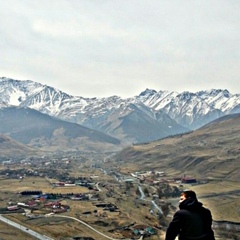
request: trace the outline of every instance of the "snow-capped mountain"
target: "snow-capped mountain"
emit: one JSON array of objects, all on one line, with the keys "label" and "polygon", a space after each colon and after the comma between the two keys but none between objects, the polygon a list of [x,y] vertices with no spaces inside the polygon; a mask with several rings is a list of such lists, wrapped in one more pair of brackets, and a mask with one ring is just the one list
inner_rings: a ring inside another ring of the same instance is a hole
[{"label": "snow-capped mountain", "polygon": [[188,92],[184,92],[180,93],[164,91],[156,92],[155,90],[151,90],[147,89],[138,96],[136,97],[148,106],[156,110],[161,109],[179,124],[183,126],[194,130],[220,117],[228,114],[239,113],[240,111],[240,94],[230,94],[227,90],[213,89],[209,91],[202,91],[194,93]]},{"label": "snow-capped mountain", "polygon": [[228,114],[240,112],[240,94],[232,94],[225,90],[219,90],[201,91],[196,93],[186,92],[181,93],[166,91],[159,91],[147,89],[138,95],[131,98],[122,98],[118,96],[112,96],[104,98],[86,98],[79,96],[72,96],[52,87],[28,80],[22,81],[6,78],[0,78],[0,107],[13,106],[28,107],[58,118],[68,121],[80,124],[89,128],[101,131],[115,137],[133,142],[140,142],[149,141],[175,134],[198,128],[220,117]]}]

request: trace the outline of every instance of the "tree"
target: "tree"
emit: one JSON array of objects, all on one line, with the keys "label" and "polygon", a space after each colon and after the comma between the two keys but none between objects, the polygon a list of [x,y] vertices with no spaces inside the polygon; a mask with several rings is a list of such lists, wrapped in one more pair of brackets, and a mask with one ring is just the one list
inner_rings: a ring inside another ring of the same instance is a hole
[{"label": "tree", "polygon": [[143,191],[146,196],[148,197],[149,195],[149,191],[147,187],[145,187]]}]

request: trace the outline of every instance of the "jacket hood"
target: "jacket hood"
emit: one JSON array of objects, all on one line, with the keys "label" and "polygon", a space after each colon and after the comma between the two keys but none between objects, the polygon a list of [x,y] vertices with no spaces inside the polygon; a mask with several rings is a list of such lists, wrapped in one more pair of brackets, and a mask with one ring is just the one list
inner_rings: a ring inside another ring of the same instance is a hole
[{"label": "jacket hood", "polygon": [[179,205],[180,210],[181,209],[192,210],[196,210],[202,207],[203,204],[196,199],[190,198],[185,199],[183,202],[182,201]]}]

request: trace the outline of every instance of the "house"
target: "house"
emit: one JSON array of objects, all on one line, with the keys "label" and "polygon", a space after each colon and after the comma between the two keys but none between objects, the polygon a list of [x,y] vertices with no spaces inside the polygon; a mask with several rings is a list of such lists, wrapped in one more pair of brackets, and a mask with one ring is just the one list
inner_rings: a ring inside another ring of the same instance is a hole
[{"label": "house", "polygon": [[194,178],[182,178],[181,180],[181,184],[182,183],[188,184],[197,183],[197,180]]},{"label": "house", "polygon": [[57,201],[55,202],[49,202],[45,204],[44,203],[44,207],[49,208],[60,208],[61,207],[61,203]]},{"label": "house", "polygon": [[23,207],[27,208],[30,206],[28,204],[19,202],[18,204],[17,202],[17,204],[18,207],[22,207],[25,208]]},{"label": "house", "polygon": [[10,211],[18,210],[19,208],[16,204],[15,206],[10,206],[6,208]]},{"label": "house", "polygon": [[38,205],[36,201],[29,201],[28,203],[27,201],[27,206],[28,204],[29,208],[33,208],[37,206]]},{"label": "house", "polygon": [[52,184],[54,188],[55,187],[64,187],[65,186],[65,182],[57,182]]},{"label": "house", "polygon": [[76,194],[73,196],[69,198],[72,200],[89,200],[89,196],[88,196],[84,194]]}]

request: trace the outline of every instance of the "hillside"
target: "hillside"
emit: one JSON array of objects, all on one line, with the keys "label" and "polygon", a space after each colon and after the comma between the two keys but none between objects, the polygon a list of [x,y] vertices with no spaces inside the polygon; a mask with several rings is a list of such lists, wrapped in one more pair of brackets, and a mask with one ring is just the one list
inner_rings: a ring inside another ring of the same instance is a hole
[{"label": "hillside", "polygon": [[52,151],[56,152],[65,151],[79,151],[92,152],[96,151],[99,152],[119,150],[121,145],[119,140],[105,134],[82,126],[78,124],[66,122],[47,115],[48,114],[43,114],[35,110],[27,108],[10,107],[0,109],[0,133],[4,133],[20,143],[40,149],[43,151]]},{"label": "hillside", "polygon": [[0,153],[1,151],[0,161],[2,161],[12,159],[21,159],[26,157],[37,156],[41,156],[41,154],[44,154],[41,151],[35,148],[27,146],[16,141],[7,136],[0,134]]},{"label": "hillside", "polygon": [[176,176],[183,176],[183,175],[200,177],[203,178],[211,178],[235,180],[239,180],[240,141],[240,114],[236,114],[234,115],[229,115],[216,120],[195,131],[186,134],[182,134],[149,143],[150,144],[135,145],[125,149],[115,156],[115,160],[121,171],[128,172],[146,170],[153,170],[166,171],[169,175]]}]

